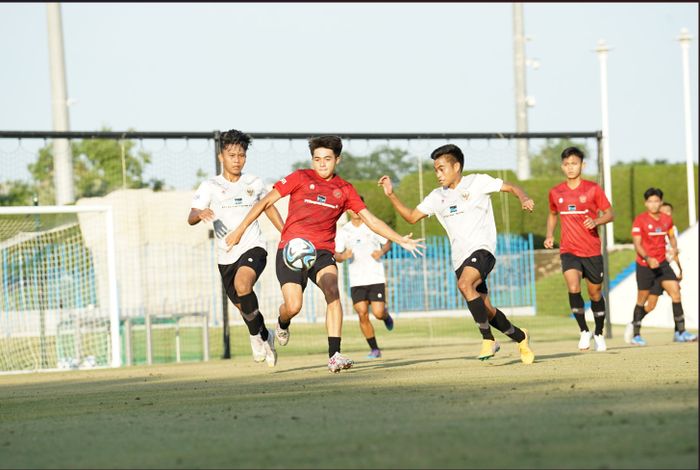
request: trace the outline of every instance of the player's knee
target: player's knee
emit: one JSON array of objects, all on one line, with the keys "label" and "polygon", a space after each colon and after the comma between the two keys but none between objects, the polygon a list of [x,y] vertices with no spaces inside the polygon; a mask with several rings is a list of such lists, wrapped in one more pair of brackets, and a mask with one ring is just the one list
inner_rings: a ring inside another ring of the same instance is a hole
[{"label": "player's knee", "polygon": [[463,294],[468,296],[469,297],[473,297],[476,293],[475,287],[474,286],[472,282],[466,279],[459,279],[458,283],[457,284],[459,289]]},{"label": "player's knee", "polygon": [[366,310],[358,312],[359,320],[362,323],[368,323],[370,322],[369,317],[369,312]]},{"label": "player's knee", "polygon": [[324,286],[323,292],[325,297],[326,303],[330,303],[339,300],[340,296],[338,287],[336,282],[336,284],[332,284]]},{"label": "player's knee", "polygon": [[290,301],[285,301],[285,310],[286,308],[288,314],[292,316],[296,315],[297,314],[301,311],[302,306],[302,302],[299,300],[300,301],[294,300],[288,300]]},{"label": "player's knee", "polygon": [[244,296],[248,294],[252,291],[252,286],[249,282],[245,281],[240,281],[236,280],[235,282],[234,280],[234,288],[236,292],[236,293],[239,297]]}]

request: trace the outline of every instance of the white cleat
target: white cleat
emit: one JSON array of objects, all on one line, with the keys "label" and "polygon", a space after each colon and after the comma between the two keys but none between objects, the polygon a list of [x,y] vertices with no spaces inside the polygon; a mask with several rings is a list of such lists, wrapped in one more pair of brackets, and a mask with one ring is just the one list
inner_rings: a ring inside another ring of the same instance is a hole
[{"label": "white cleat", "polygon": [[634,334],[633,335],[634,327],[632,323],[630,323],[626,325],[623,337],[626,344],[632,344],[632,341]]},{"label": "white cleat", "polygon": [[594,335],[594,340],[597,352],[604,352],[608,349],[607,348],[604,336],[602,334],[600,335]]},{"label": "white cleat", "polygon": [[343,356],[337,351],[328,361],[328,370],[333,373],[338,373],[342,370],[351,368],[355,362],[350,359]]},{"label": "white cleat", "polygon": [[261,362],[265,361],[266,357],[264,346],[265,342],[264,342],[259,334],[255,335],[250,335],[250,340],[252,352],[253,360],[256,362]]},{"label": "white cleat", "polygon": [[289,329],[282,329],[279,324],[276,325],[275,334],[276,338],[279,345],[284,346],[289,342],[289,335],[290,337]]},{"label": "white cleat", "polygon": [[585,350],[589,350],[591,337],[593,336],[591,332],[589,331],[582,331],[580,334],[580,340],[578,344],[578,348],[583,351]]},{"label": "white cleat", "polygon": [[274,343],[275,337],[274,331],[268,328],[268,340],[263,342],[263,347],[265,355],[264,359],[269,367],[275,367],[277,360],[277,354]]}]

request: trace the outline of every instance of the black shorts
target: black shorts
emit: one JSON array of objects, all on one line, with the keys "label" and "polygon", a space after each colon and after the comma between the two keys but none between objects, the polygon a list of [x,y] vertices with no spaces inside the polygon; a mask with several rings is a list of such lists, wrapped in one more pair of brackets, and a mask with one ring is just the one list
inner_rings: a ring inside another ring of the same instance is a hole
[{"label": "black shorts", "polygon": [[582,273],[583,277],[593,284],[600,284],[603,282],[604,274],[604,268],[602,255],[591,257],[579,257],[571,253],[562,253],[560,256],[562,272],[565,272],[571,269],[574,269]]},{"label": "black shorts", "polygon": [[281,286],[287,283],[295,283],[301,285],[303,292],[310,278],[313,282],[318,285],[316,278],[317,273],[326,267],[337,264],[333,253],[327,250],[317,250],[317,255],[316,260],[311,269],[307,270],[295,271],[291,269],[284,263],[283,256],[283,249],[278,249],[276,257],[276,272],[278,280]]},{"label": "black shorts", "polygon": [[385,302],[385,283],[375,284],[351,287],[351,296],[353,304],[364,301],[375,302]]},{"label": "black shorts", "polygon": [[650,290],[654,288],[654,284],[657,280],[660,288],[662,282],[667,280],[676,281],[678,280],[673,270],[665,259],[656,269],[652,269],[647,266],[643,266],[638,263],[636,265],[636,278],[639,291],[640,290]]},{"label": "black shorts", "polygon": [[494,255],[488,251],[483,249],[481,249],[474,252],[469,256],[465,260],[460,267],[455,272],[458,281],[464,269],[468,266],[477,269],[480,274],[482,282],[476,287],[476,291],[483,294],[488,294],[488,289],[486,280],[488,276],[493,269],[496,261]]},{"label": "black shorts", "polygon": [[662,295],[664,291],[660,281],[657,279],[655,279],[653,284],[651,288],[649,290],[649,294],[651,295],[660,296]]},{"label": "black shorts", "polygon": [[235,263],[227,265],[218,265],[222,280],[223,286],[228,297],[233,304],[237,304],[241,301],[235,290],[234,283],[234,279],[238,269],[242,266],[247,266],[253,269],[256,273],[256,281],[266,266],[267,254],[266,250],[260,247],[255,247],[243,253]]}]

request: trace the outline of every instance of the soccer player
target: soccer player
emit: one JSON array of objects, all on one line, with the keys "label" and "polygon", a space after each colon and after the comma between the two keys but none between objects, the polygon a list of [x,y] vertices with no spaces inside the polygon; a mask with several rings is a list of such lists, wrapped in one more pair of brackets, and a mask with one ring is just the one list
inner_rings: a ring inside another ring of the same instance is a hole
[{"label": "soccer player", "polygon": [[602,294],[602,287],[604,271],[600,237],[596,227],[614,220],[613,210],[602,188],[594,182],[582,179],[581,174],[584,167],[584,153],[576,147],[568,147],[561,154],[561,168],[567,180],[552,188],[549,193],[549,210],[544,247],[550,249],[554,246],[553,234],[557,223],[557,213],[561,219],[560,257],[562,270],[568,290],[570,308],[580,328],[580,339],[577,347],[582,351],[590,348],[591,335],[585,319],[584,301],[581,292],[581,280],[585,278],[595,324],[594,341],[598,352],[607,351],[606,343],[603,335],[605,316],[605,300]]},{"label": "soccer player", "polygon": [[430,215],[435,215],[446,231],[451,243],[453,265],[458,281],[458,287],[463,296],[483,338],[481,350],[477,358],[481,360],[490,359],[500,348],[491,333],[491,325],[518,343],[522,362],[528,364],[533,362],[535,357],[529,346],[527,332],[511,324],[503,312],[492,306],[488,295],[487,278],[495,265],[496,260],[494,256],[497,236],[490,195],[495,192],[508,192],[519,198],[523,209],[532,212],[535,203],[518,186],[484,174],[471,174],[463,176],[464,155],[460,148],[451,143],[435,149],[431,154],[437,179],[441,187],[434,190],[413,210],[402,203],[394,192],[392,182],[388,176],[382,176],[378,182],[396,210],[408,222],[413,224]]},{"label": "soccer player", "polygon": [[[221,148],[218,158],[221,163],[222,173],[201,183],[193,198],[188,223],[193,226],[201,221],[212,222],[217,241],[217,261],[224,289],[231,302],[238,308],[249,331],[253,358],[257,362],[266,362],[268,366],[274,367],[277,359],[273,332],[265,327],[264,318],[258,307],[258,299],[252,287],[266,266],[267,254],[265,248],[266,244],[257,221],[248,228],[242,236],[241,241],[234,249],[229,250],[224,239],[230,228],[238,226],[251,207],[266,194],[261,178],[242,172],[247,158],[247,149],[251,142],[251,137],[235,128],[221,134]],[[274,226],[281,231],[284,223],[276,207],[271,207],[266,210],[266,214]]]},{"label": "soccer player", "polygon": [[652,187],[646,190],[644,194],[645,204],[647,211],[637,216],[633,222],[632,231],[633,242],[637,253],[636,264],[636,277],[638,288],[637,300],[633,315],[632,329],[628,326],[625,332],[625,340],[631,344],[638,346],[646,346],[646,341],[640,336],[641,322],[646,314],[644,306],[654,282],[658,281],[663,289],[668,293],[672,300],[672,307],[675,326],[674,341],[679,342],[693,342],[697,340],[697,336],[685,330],[684,316],[678,279],[666,258],[665,236],[668,236],[671,245],[677,253],[677,244],[675,233],[671,230],[674,224],[671,217],[660,211],[663,197],[662,189]]},{"label": "soccer player", "polygon": [[[243,221],[226,239],[229,246],[235,246],[246,229],[266,210],[282,197],[290,195],[288,216],[283,228],[276,260],[276,273],[281,286],[284,301],[279,310],[279,318],[275,333],[279,344],[283,346],[289,342],[289,328],[291,319],[301,311],[304,290],[309,279],[323,291],[327,305],[326,314],[326,325],[328,336],[329,371],[334,372],[350,368],[354,362],[341,354],[342,314],[338,285],[338,271],[334,256],[337,219],[348,209],[353,210],[372,231],[397,243],[415,256],[424,245],[409,236],[401,236],[372,214],[367,208],[352,185],[335,174],[335,169],[341,158],[342,142],[338,136],[320,136],[309,140],[312,168],[298,170],[279,180],[265,197],[253,206]],[[289,240],[299,237],[310,241],[317,248],[317,257],[312,269],[293,272],[283,261],[283,249]]]},{"label": "soccer player", "polygon": [[360,328],[370,348],[370,352],[367,358],[373,359],[380,358],[382,354],[377,342],[374,329],[369,316],[369,308],[378,320],[382,320],[389,331],[393,330],[393,320],[386,307],[385,275],[381,257],[391,249],[392,242],[371,231],[363,222],[359,215],[351,210],[347,210],[350,220],[339,230],[335,242],[335,257],[338,262],[348,261],[349,277],[353,306],[359,317]]},{"label": "soccer player", "polygon": [[[667,234],[665,238],[666,248],[666,259],[680,283],[682,279],[682,268],[678,256],[678,250],[672,246]],[[645,312],[645,316],[655,309],[659,298],[663,293],[663,289],[657,278],[649,292],[649,295],[644,306]],[[667,202],[663,202],[659,211],[671,217],[672,217],[673,206]],[[629,343],[631,342],[633,330],[632,322],[627,325],[625,338],[627,338]],[[678,235],[678,228],[674,225],[670,230],[677,239]]]}]

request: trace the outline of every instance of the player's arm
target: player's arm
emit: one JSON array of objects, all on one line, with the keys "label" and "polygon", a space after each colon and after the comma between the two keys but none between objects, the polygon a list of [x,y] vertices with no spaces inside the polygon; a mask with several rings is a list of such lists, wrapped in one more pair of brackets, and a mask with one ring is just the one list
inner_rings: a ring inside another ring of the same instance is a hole
[{"label": "player's arm", "polygon": [[240,224],[225,237],[226,244],[228,245],[229,249],[239,243],[245,230],[264,212],[275,204],[281,197],[280,193],[276,189],[272,189],[270,192],[253,206]]},{"label": "player's arm", "polygon": [[393,191],[393,186],[389,177],[385,175],[380,178],[378,182],[378,185],[383,187],[384,193],[389,199],[395,209],[408,223],[413,224],[428,216],[417,209],[411,209],[403,204]]},{"label": "player's arm", "polygon": [[682,278],[682,268],[679,259],[679,255],[678,257],[679,252],[677,244],[677,238],[675,234],[675,230],[672,227],[667,234],[672,250],[673,254],[673,259],[677,264],[679,268],[681,276]]},{"label": "player's arm", "polygon": [[501,187],[500,191],[510,193],[516,196],[520,201],[523,210],[527,210],[531,213],[534,209],[534,202],[525,192],[522,188],[517,185],[504,181]]},{"label": "player's arm", "polygon": [[195,208],[191,208],[188,218],[188,225],[195,225],[201,221],[210,221],[215,218],[215,214],[210,208],[200,209]]},{"label": "player's arm", "polygon": [[380,249],[373,251],[371,255],[375,260],[378,260],[386,253],[391,250],[392,242],[388,239],[387,242],[383,244],[380,248]]},{"label": "player's arm", "polygon": [[548,249],[553,248],[554,244],[554,231],[556,227],[558,218],[557,213],[550,210],[548,214],[546,228],[546,234],[544,242],[544,247]]},{"label": "player's arm", "polygon": [[353,254],[352,250],[348,248],[349,249],[346,249],[342,252],[335,252],[334,256],[337,262],[342,262],[348,259],[352,258]]},{"label": "player's arm", "polygon": [[654,269],[658,268],[659,263],[654,257],[649,257],[646,251],[642,245],[642,237],[639,235],[633,235],[632,239],[636,251],[639,256],[647,262],[649,268]]},{"label": "player's arm", "polygon": [[424,239],[412,239],[412,233],[406,236],[401,236],[382,221],[375,216],[366,208],[365,208],[358,212],[358,214],[364,223],[374,232],[389,240],[396,242],[405,249],[411,252],[414,256],[423,254],[422,253],[419,248],[425,248],[425,245],[421,244]]},{"label": "player's arm", "polygon": [[600,216],[594,219],[589,217],[586,217],[583,223],[584,227],[591,230],[600,225],[605,224],[614,220],[614,213],[612,207],[607,208]]},{"label": "player's arm", "polygon": [[284,225],[284,221],[276,207],[273,205],[269,207],[264,211],[266,215],[270,221],[280,233]]}]

